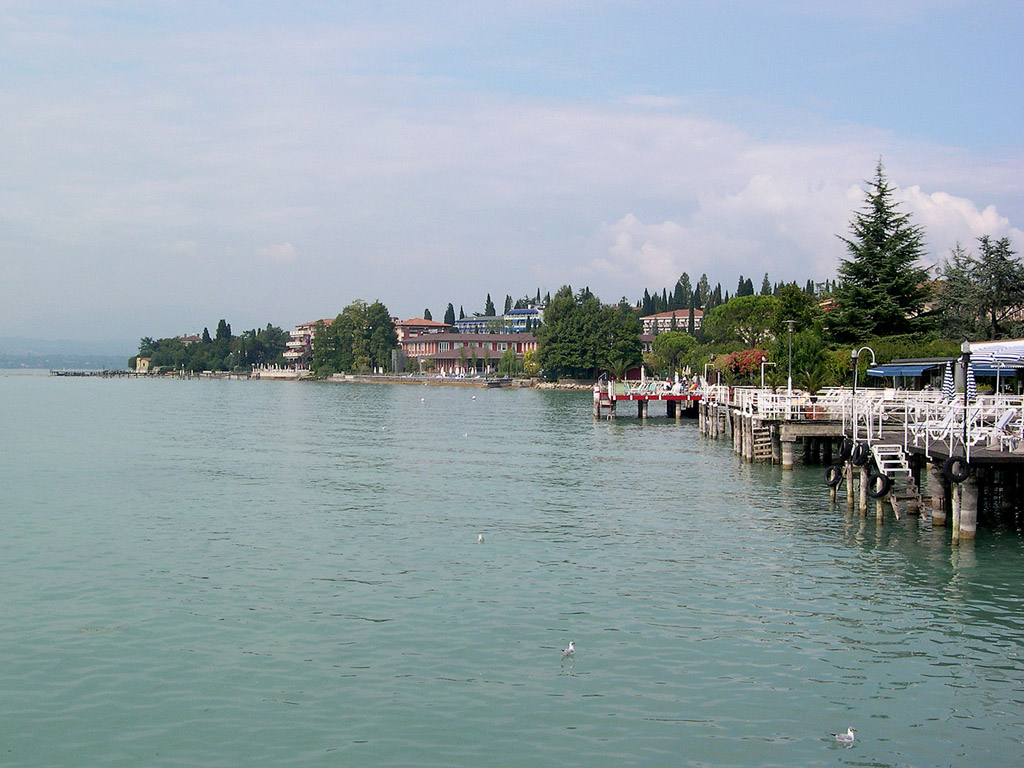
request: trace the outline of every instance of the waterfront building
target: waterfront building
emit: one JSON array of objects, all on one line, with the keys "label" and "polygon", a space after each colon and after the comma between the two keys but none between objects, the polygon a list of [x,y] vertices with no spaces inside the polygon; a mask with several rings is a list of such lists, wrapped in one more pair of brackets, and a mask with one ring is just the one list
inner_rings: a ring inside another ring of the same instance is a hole
[{"label": "waterfront building", "polygon": [[406,338],[400,342],[403,353],[409,358],[420,360],[421,370],[429,361],[436,373],[447,375],[459,375],[489,373],[494,371],[502,357],[511,349],[520,361],[526,352],[536,352],[538,340],[532,333],[448,333],[424,334]]},{"label": "waterfront building", "polygon": [[480,334],[497,333],[502,330],[503,318],[496,316],[483,315],[474,313],[474,315],[456,320],[454,324],[455,330],[461,334]]},{"label": "waterfront building", "polygon": [[544,313],[544,309],[540,307],[532,306],[527,308],[513,309],[503,315],[504,333],[511,333],[526,332],[538,327],[543,321]]},{"label": "waterfront building", "polygon": [[453,326],[440,322],[418,318],[395,322],[396,333],[399,343],[408,338],[425,334],[433,334],[449,332]]},{"label": "waterfront building", "polygon": [[[654,335],[672,330],[673,318],[675,322],[676,330],[687,332],[689,325],[689,309],[678,309],[640,317],[643,328],[643,333]],[[703,316],[703,310],[694,309],[694,330],[700,330]]]},{"label": "waterfront building", "polygon": [[299,324],[290,334],[289,340],[286,344],[286,351],[282,354],[288,364],[297,369],[307,369],[312,356],[312,342],[316,332],[316,326],[321,323],[328,325],[333,322],[333,318]]}]

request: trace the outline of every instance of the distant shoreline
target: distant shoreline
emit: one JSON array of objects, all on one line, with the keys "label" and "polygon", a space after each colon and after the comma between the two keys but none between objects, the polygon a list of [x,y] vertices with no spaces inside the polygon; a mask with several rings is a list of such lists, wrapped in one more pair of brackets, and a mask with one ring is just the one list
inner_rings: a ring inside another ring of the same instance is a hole
[{"label": "distant shoreline", "polygon": [[377,374],[335,374],[327,378],[316,378],[287,370],[261,371],[255,374],[244,374],[229,372],[205,372],[185,375],[173,374],[146,374],[124,369],[52,368],[0,368],[0,373],[19,373],[65,377],[82,377],[174,379],[178,378],[193,379],[266,381],[295,382],[299,381],[344,384],[349,383],[468,387],[497,389],[501,388],[588,391],[593,388],[593,382],[576,380],[551,382],[527,378],[467,378]]}]

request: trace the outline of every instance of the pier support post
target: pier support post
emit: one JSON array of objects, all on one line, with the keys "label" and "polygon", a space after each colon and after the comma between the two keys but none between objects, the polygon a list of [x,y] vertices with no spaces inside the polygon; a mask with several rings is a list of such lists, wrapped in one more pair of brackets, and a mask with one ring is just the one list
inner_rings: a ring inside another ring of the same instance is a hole
[{"label": "pier support post", "polygon": [[637,401],[638,409],[638,418],[645,421],[648,417],[648,401],[644,400]]},{"label": "pier support post", "polygon": [[961,497],[957,541],[974,540],[976,534],[977,516],[979,501],[979,484],[977,472],[966,479],[960,486]]},{"label": "pier support post", "polygon": [[940,464],[932,462],[927,465],[928,477],[928,486],[932,501],[932,526],[945,526],[947,521],[945,479],[942,474]]},{"label": "pier support post", "polygon": [[833,446],[831,438],[826,438],[823,440],[822,451],[822,462],[827,465],[832,465],[832,448]]},{"label": "pier support post", "polygon": [[951,489],[952,534],[952,544],[959,544],[959,531],[960,517],[962,498],[962,484],[954,484]]},{"label": "pier support post", "polygon": [[676,402],[671,400],[668,400],[666,405],[667,409],[667,416],[670,418],[676,418],[678,421]]},{"label": "pier support post", "polygon": [[772,463],[777,464],[781,463],[782,455],[782,448],[778,424],[772,427],[771,435],[772,437]]},{"label": "pier support post", "polygon": [[862,517],[866,516],[868,503],[867,502],[868,472],[867,467],[861,467],[859,475],[859,510]]},{"label": "pier support post", "polygon": [[852,463],[848,462],[845,465],[845,476],[847,492],[847,501],[848,509],[852,510],[855,504],[854,495],[854,481],[853,483],[854,473]]},{"label": "pier support post", "polygon": [[781,440],[782,458],[782,469],[787,470],[792,470],[794,466],[794,450],[795,440]]}]

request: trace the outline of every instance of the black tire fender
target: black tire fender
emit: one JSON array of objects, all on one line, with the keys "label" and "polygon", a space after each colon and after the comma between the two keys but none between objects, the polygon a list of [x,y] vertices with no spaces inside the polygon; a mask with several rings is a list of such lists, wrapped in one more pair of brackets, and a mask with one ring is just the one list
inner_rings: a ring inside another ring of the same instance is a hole
[{"label": "black tire fender", "polygon": [[833,465],[828,468],[825,473],[825,481],[828,487],[833,488],[837,488],[842,483],[843,477],[843,467],[840,465]]},{"label": "black tire fender", "polygon": [[866,491],[867,495],[874,499],[880,499],[890,492],[892,485],[892,479],[885,474],[875,473],[868,477]]},{"label": "black tire fender", "polygon": [[968,478],[971,472],[971,468],[965,457],[959,456],[951,456],[943,463],[942,472],[945,477],[952,482],[957,483],[962,483]]},{"label": "black tire fender", "polygon": [[839,458],[840,464],[850,460],[854,446],[853,440],[846,436],[841,442],[839,449]]},{"label": "black tire fender", "polygon": [[850,458],[851,463],[855,466],[860,467],[866,466],[870,457],[870,449],[866,443],[858,443],[853,447]]}]

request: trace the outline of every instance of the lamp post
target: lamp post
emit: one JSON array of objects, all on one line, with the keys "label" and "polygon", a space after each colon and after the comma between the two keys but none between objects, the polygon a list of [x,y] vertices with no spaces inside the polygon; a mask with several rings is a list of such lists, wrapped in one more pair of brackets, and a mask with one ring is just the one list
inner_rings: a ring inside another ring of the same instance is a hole
[{"label": "lamp post", "polygon": [[964,455],[967,456],[968,424],[968,379],[971,351],[970,342],[965,339],[961,346],[964,374],[964,406],[963,437]]},{"label": "lamp post", "polygon": [[708,368],[713,366],[714,357],[716,356],[712,352],[709,357],[709,362],[704,364],[703,371],[703,375],[705,382],[705,386],[710,386],[710,382],[707,378],[707,374]]},{"label": "lamp post", "polygon": [[851,358],[853,370],[853,382],[851,404],[851,419],[853,423],[853,438],[855,442],[857,438],[857,424],[855,411],[856,407],[856,393],[859,356],[862,351],[866,350],[871,353],[871,358],[872,366],[876,365],[874,350],[869,347],[865,346],[858,349],[856,348],[851,351]]},{"label": "lamp post", "polygon": [[792,396],[792,339],[795,321],[793,320],[788,320],[786,321],[788,328],[789,339],[788,366],[788,385],[787,390],[789,395]]}]

